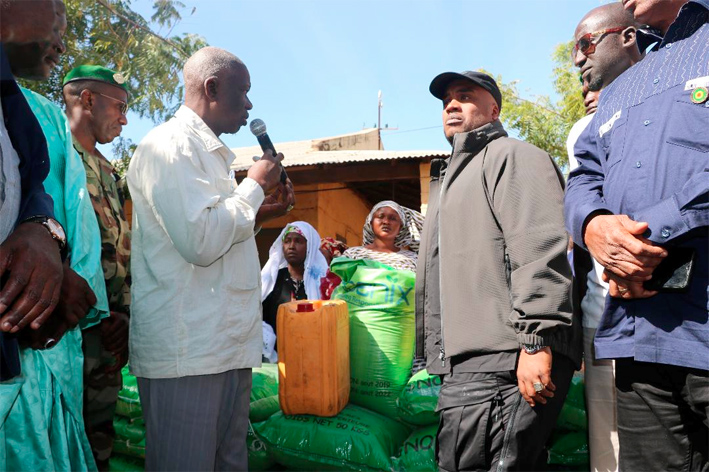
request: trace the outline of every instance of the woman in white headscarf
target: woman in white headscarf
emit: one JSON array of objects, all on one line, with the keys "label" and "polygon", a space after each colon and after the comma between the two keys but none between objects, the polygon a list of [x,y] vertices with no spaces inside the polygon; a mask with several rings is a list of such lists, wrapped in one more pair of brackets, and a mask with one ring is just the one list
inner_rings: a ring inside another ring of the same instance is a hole
[{"label": "woman in white headscarf", "polygon": [[320,279],[326,275],[328,265],[320,250],[320,243],[321,239],[315,228],[308,223],[300,221],[287,224],[269,250],[269,258],[261,272],[262,288],[263,321],[269,325],[277,337],[276,317],[279,306],[283,303],[305,299],[316,300],[321,299],[320,290]]},{"label": "woman in white headscarf", "polygon": [[366,219],[363,231],[363,245],[347,249],[343,255],[351,259],[368,259],[380,262],[396,269],[416,271],[417,255],[423,223],[423,216],[418,212],[402,206],[392,201],[382,201],[375,205]]}]

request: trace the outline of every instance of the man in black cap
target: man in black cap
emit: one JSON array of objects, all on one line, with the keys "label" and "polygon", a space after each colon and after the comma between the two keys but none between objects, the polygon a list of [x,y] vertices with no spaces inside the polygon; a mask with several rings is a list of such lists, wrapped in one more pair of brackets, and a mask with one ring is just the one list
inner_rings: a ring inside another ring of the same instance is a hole
[{"label": "man in black cap", "polygon": [[417,329],[417,356],[426,354],[428,371],[443,376],[438,408],[441,416],[437,455],[439,468],[444,471],[473,470],[543,470],[547,456],[543,452],[565,398],[574,369],[580,367],[581,337],[579,320],[573,318],[570,300],[571,272],[566,256],[567,239],[563,218],[563,178],[549,155],[538,148],[508,137],[498,118],[502,104],[502,95],[494,79],[484,73],[467,71],[462,73],[448,72],[435,77],[430,86],[431,94],[443,101],[444,134],[454,148],[451,157],[432,162],[429,205],[420,249],[416,289]]}]

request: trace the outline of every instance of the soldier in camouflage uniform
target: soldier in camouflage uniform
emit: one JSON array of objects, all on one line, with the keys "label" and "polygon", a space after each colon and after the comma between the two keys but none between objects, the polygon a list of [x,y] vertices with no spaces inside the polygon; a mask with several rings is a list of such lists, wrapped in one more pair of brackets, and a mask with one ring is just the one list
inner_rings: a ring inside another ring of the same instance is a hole
[{"label": "soldier in camouflage uniform", "polygon": [[71,70],[65,77],[63,91],[75,148],[82,158],[87,175],[87,186],[100,228],[102,247],[102,263],[111,315],[98,325],[84,331],[84,418],[88,436],[99,470],[108,470],[108,460],[111,454],[114,436],[113,419],[118,392],[122,386],[121,368],[127,363],[130,296],[130,227],[124,213],[124,202],[127,195],[125,180],[120,178],[109,161],[96,148],[97,143],[106,144],[118,137],[127,121],[126,117],[128,92],[121,75],[104,67],[85,65]]}]

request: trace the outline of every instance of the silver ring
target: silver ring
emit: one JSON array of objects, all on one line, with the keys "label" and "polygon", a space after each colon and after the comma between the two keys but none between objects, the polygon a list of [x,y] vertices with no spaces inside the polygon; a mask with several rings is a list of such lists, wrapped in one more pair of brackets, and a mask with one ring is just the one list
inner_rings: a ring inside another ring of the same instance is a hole
[{"label": "silver ring", "polygon": [[44,345],[44,349],[49,349],[55,345],[56,345],[57,341],[53,338],[48,338]]},{"label": "silver ring", "polygon": [[289,205],[287,208],[287,212],[288,212],[292,211],[294,207],[293,205]]},{"label": "silver ring", "polygon": [[622,287],[618,287],[618,291],[622,294],[626,293],[630,290],[628,288]]},{"label": "silver ring", "polygon": [[539,393],[543,391],[545,387],[541,382],[536,382],[532,384],[535,391],[535,393]]}]

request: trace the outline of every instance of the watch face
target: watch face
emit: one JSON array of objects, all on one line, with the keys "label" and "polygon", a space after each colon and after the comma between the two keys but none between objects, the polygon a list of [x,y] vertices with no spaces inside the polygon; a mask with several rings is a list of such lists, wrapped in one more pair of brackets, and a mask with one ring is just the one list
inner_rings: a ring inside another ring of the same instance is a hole
[{"label": "watch face", "polygon": [[56,221],[54,219],[48,218],[46,223],[51,232],[55,237],[65,243],[66,239],[65,233],[61,225]]}]

